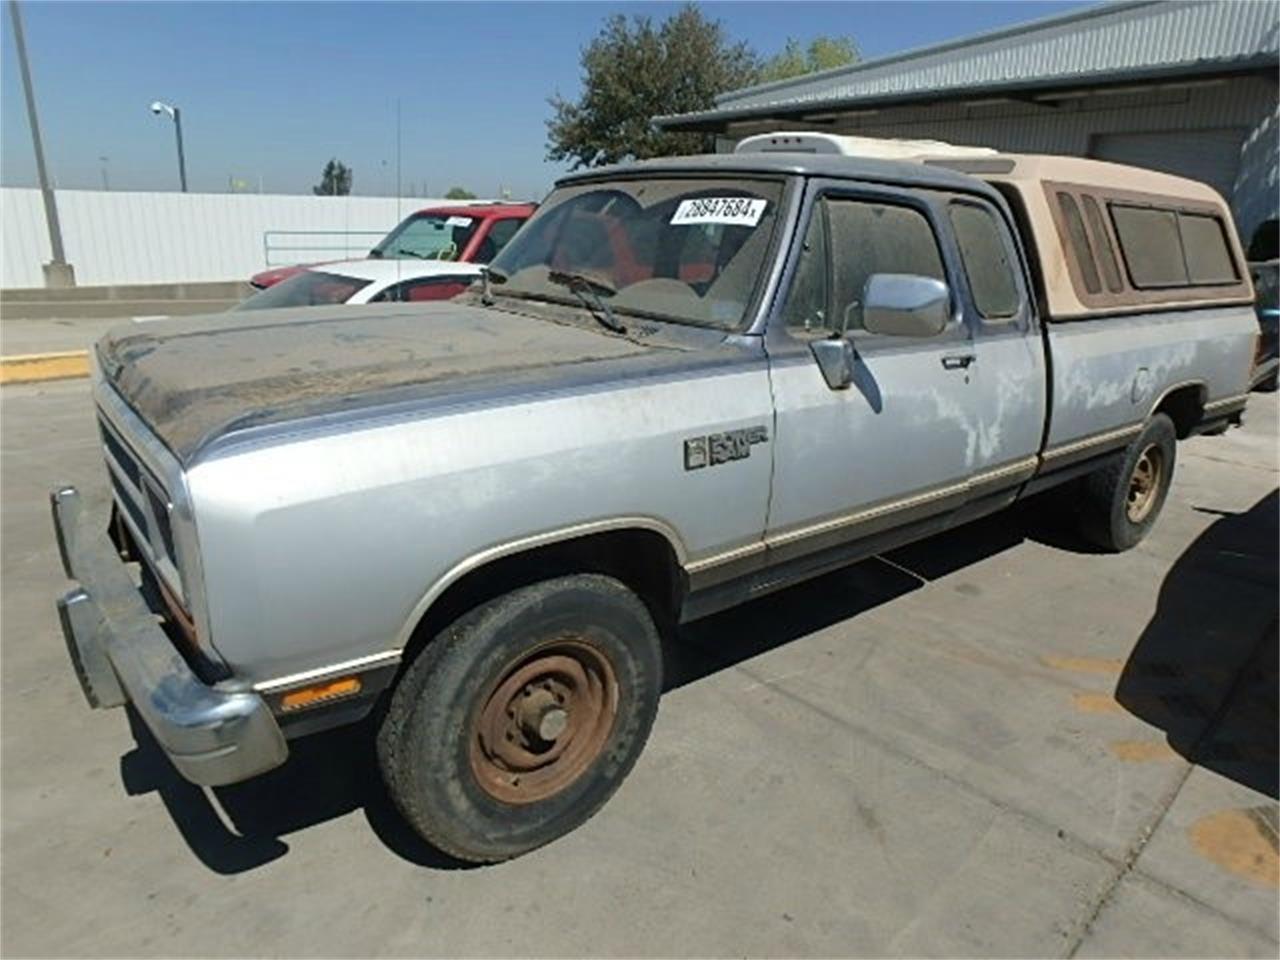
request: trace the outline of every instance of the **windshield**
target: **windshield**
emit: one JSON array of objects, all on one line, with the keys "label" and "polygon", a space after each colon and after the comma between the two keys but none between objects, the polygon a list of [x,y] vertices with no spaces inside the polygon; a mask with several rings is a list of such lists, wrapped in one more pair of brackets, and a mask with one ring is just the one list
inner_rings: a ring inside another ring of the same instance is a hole
[{"label": "windshield", "polygon": [[414,214],[400,223],[371,251],[370,257],[389,259],[457,260],[481,222],[480,218],[462,215]]},{"label": "windshield", "polygon": [[338,304],[344,303],[357,292],[367,286],[371,281],[315,270],[305,270],[257,293],[243,301],[234,309],[243,310]]},{"label": "windshield", "polygon": [[579,302],[564,286],[563,275],[575,275],[591,282],[615,312],[725,328],[741,327],[759,281],[777,219],[782,186],[781,182],[690,178],[654,178],[585,184],[556,189],[530,222],[493,261],[493,295]]}]

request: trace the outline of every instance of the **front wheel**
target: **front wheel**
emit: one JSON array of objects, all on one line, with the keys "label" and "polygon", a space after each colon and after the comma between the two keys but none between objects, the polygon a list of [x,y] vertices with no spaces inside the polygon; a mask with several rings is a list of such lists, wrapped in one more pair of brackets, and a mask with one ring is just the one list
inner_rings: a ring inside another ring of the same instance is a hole
[{"label": "front wheel", "polygon": [[583,823],[602,807],[635,763],[655,718],[661,684],[661,650],[658,632],[645,604],[619,581],[602,575],[582,574],[550,580],[513,591],[466,614],[424,647],[397,685],[378,735],[379,762],[391,796],[404,817],[427,842],[453,856],[470,862],[492,862],[511,858],[555,839]]},{"label": "front wheel", "polygon": [[1168,415],[1156,414],[1115,462],[1085,477],[1082,488],[1081,523],[1082,531],[1087,538],[1107,551],[1119,552],[1131,548],[1143,539],[1159,514],[1170,489],[1176,457],[1176,432]]}]

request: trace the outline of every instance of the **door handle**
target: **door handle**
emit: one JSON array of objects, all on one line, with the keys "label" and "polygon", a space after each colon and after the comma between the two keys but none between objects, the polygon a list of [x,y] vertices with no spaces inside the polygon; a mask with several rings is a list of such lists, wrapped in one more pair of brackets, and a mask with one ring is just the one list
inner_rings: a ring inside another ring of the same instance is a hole
[{"label": "door handle", "polygon": [[976,359],[975,354],[959,354],[955,355],[945,355],[940,359],[944,368],[949,370],[962,369],[967,369]]}]

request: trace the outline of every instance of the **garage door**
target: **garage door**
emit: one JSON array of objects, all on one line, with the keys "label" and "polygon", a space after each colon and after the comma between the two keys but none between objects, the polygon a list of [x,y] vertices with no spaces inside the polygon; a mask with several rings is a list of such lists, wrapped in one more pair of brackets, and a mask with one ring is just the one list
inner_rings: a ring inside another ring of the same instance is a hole
[{"label": "garage door", "polygon": [[1239,168],[1242,147],[1247,131],[1243,128],[1221,128],[1223,129],[1145,133],[1099,134],[1091,138],[1089,155],[1095,158],[1152,169],[1205,182],[1214,187],[1229,200]]}]

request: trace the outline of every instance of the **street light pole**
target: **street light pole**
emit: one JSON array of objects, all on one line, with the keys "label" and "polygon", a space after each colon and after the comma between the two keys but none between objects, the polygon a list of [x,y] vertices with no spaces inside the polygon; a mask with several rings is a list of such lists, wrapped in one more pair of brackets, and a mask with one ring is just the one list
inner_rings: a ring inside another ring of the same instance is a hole
[{"label": "street light pole", "polygon": [[180,113],[180,109],[173,105],[160,101],[153,101],[150,106],[151,111],[157,115],[165,112],[173,120],[175,127],[181,191],[187,193],[187,183]]},{"label": "street light pole", "polygon": [[66,261],[56,204],[56,199],[49,183],[37,111],[26,50],[21,16],[17,0],[9,0],[9,8],[14,34],[15,49],[19,62],[39,181],[50,239],[52,259],[50,263],[43,266],[46,287],[67,287],[75,285],[73,269]]},{"label": "street light pole", "polygon": [[181,189],[184,193],[188,191],[186,174],[182,132],[180,113],[180,109],[175,106],[173,109],[173,117],[175,126]]}]

